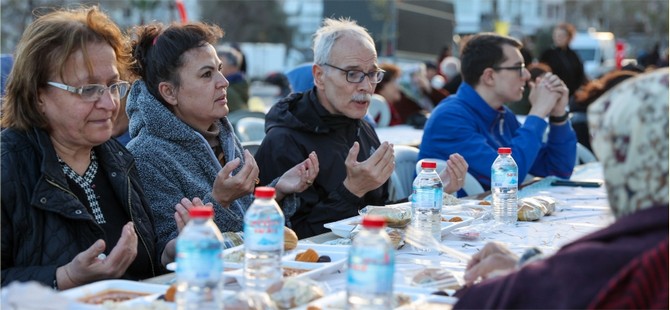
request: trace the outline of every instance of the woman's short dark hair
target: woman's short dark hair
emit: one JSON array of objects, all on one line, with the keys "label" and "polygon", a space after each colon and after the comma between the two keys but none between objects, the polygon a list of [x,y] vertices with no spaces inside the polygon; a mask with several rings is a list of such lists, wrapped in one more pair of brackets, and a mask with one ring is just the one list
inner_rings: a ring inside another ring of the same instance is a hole
[{"label": "woman's short dark hair", "polygon": [[204,46],[208,44],[214,45],[224,34],[223,30],[217,26],[198,22],[185,24],[172,24],[166,27],[159,23],[152,24],[136,27],[135,32],[136,37],[132,43],[132,54],[136,61],[131,68],[131,72],[142,79],[145,83],[148,90],[152,95],[164,104],[168,105],[158,91],[158,86],[162,81],[167,81],[179,88],[180,83],[178,69],[184,65],[183,54],[191,49]]},{"label": "woman's short dark hair", "polygon": [[491,68],[501,64],[506,60],[503,50],[503,45],[509,45],[516,48],[522,48],[521,42],[513,38],[492,33],[483,33],[475,35],[469,39],[462,51],[461,60],[461,73],[465,82],[472,86],[477,86],[480,77],[486,68]]},{"label": "woman's short dark hair", "polygon": [[113,48],[116,56],[117,69],[122,77],[126,75],[126,70],[132,60],[127,39],[115,23],[97,7],[93,6],[74,9],[61,9],[41,15],[26,28],[16,49],[13,68],[8,78],[3,106],[2,127],[26,130],[30,128],[48,128],[48,121],[38,108],[38,97],[39,89],[47,86],[48,79],[55,73],[62,78],[68,58],[74,53],[81,50],[89,71],[93,70],[87,49],[89,43],[105,42]]}]

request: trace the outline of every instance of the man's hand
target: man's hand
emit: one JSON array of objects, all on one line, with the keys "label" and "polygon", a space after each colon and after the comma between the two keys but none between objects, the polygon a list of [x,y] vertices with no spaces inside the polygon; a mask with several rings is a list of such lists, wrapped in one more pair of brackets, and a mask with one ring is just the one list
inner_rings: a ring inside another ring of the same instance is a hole
[{"label": "man's hand", "polygon": [[548,73],[543,76],[537,78],[535,82],[529,82],[531,89],[529,96],[529,100],[531,104],[531,108],[528,115],[535,115],[542,118],[545,118],[557,108],[557,104],[562,95],[559,91],[562,82],[555,74]]},{"label": "man's hand", "polygon": [[275,186],[276,192],[276,200],[281,201],[286,195],[294,193],[302,192],[312,185],[319,172],[319,164],[317,156],[315,152],[311,152],[307,159],[293,167],[282,175]]},{"label": "man's hand", "polygon": [[465,176],[468,170],[468,165],[464,158],[458,153],[455,153],[450,155],[449,159],[446,162],[447,167],[438,174],[443,182],[443,188],[444,192],[451,194],[459,190],[463,187],[464,183]]},{"label": "man's hand", "polygon": [[234,169],[238,167],[241,161],[237,158],[229,162],[218,172],[213,185],[212,194],[213,198],[225,207],[227,207],[235,200],[245,195],[251,194],[257,184],[259,169],[255,160],[248,150],[244,150],[245,163],[241,170],[235,175],[231,175]]},{"label": "man's hand", "polygon": [[482,250],[472,256],[472,258],[468,263],[464,277],[467,285],[473,284],[480,278],[485,279],[497,275],[508,273],[514,270],[518,261],[518,257],[501,244],[493,242],[486,244]]},{"label": "man's hand", "polygon": [[363,162],[358,162],[357,158],[360,148],[359,142],[355,142],[349,152],[345,161],[345,165],[347,169],[347,176],[344,181],[344,185],[350,192],[359,197],[361,197],[370,191],[378,188],[388,180],[393,172],[395,167],[395,160],[393,146],[387,142],[383,142],[380,146],[368,159]]}]

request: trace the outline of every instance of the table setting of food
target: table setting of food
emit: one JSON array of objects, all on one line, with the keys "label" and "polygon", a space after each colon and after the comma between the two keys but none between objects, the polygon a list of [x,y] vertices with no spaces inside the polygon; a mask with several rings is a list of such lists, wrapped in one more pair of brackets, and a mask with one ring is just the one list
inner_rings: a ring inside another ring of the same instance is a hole
[{"label": "table setting of food", "polygon": [[[567,243],[607,225],[613,221],[604,187],[559,186],[552,184],[555,178],[547,177],[524,187],[518,193],[518,207],[517,222],[511,226],[496,222],[492,217],[491,196],[458,198],[445,194],[439,214],[440,222],[439,239],[412,228],[412,203],[408,202],[381,206],[366,206],[357,216],[326,224],[332,232],[300,240],[288,227],[283,230],[283,250],[281,254],[281,281],[268,287],[265,295],[244,289],[245,273],[244,267],[245,245],[225,249],[221,255],[223,262],[221,297],[226,309],[345,309],[347,305],[348,272],[353,240],[359,235],[367,233],[364,218],[384,218],[383,230],[392,246],[392,276],[386,279],[393,291],[392,309],[423,309],[437,305],[447,310],[458,300],[453,295],[464,283],[463,277],[469,258],[480,250],[487,242],[494,241],[505,244],[512,251],[520,255],[529,248],[536,248],[549,255]],[[176,273],[170,273],[143,281],[115,280],[104,280],[53,294],[55,299],[68,305],[65,309],[175,309]],[[597,163],[577,167],[571,180],[602,181],[602,167]],[[24,288],[26,296],[34,293],[35,288]],[[171,263],[167,269],[178,271],[177,263]]]}]

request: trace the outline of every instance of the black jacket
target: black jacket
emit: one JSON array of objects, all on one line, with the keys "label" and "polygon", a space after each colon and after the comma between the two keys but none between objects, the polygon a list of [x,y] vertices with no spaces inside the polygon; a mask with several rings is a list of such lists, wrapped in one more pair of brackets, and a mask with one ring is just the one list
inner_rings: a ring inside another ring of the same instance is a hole
[{"label": "black jacket", "polygon": [[323,224],[358,215],[358,210],[367,205],[383,205],[388,197],[388,182],[360,198],[348,191],[343,184],[346,174],[345,160],[354,142],[358,141],[361,146],[357,161],[364,161],[381,145],[373,128],[363,120],[351,119],[342,115],[331,115],[319,102],[314,88],[306,92],[292,94],[276,103],[266,116],[266,135],[255,156],[260,172],[261,184],[271,181],[307,158],[311,151],[315,151],[318,156],[320,171],[312,186],[298,195],[300,199],[300,205],[291,220],[292,227],[301,239],[330,231]]},{"label": "black jacket", "polygon": [[[103,239],[104,231],[94,220],[85,207],[70,190],[49,136],[45,131],[37,129],[26,131],[6,129],[1,133],[2,171],[1,220],[2,224],[1,251],[2,287],[13,281],[35,280],[51,287],[55,276],[56,269],[68,263],[79,253],[87,249],[98,239]],[[151,212],[144,198],[132,155],[119,143],[113,139],[95,148],[99,163],[103,168],[115,194],[134,223],[138,239],[138,250],[149,254],[152,266],[141,266],[136,274],[125,274],[122,278],[141,279],[155,276],[165,272],[159,259],[165,245],[157,245]],[[115,245],[106,244],[108,251]]]},{"label": "black jacket", "polygon": [[557,48],[546,50],[541,56],[539,61],[548,64],[551,68],[553,73],[557,75],[566,85],[568,87],[570,96],[574,95],[575,91],[579,89],[583,84],[587,82],[587,78],[585,75],[583,64],[578,55],[569,47],[565,49]]}]

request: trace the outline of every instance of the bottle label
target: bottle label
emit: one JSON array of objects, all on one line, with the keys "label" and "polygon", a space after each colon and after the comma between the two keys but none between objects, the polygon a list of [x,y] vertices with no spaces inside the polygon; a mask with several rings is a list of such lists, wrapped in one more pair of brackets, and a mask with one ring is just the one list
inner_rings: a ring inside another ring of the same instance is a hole
[{"label": "bottle label", "polygon": [[506,171],[508,170],[495,170],[495,168],[492,172],[492,187],[518,187],[518,178],[517,171],[512,170]]},{"label": "bottle label", "polygon": [[414,209],[418,208],[429,209],[441,209],[443,202],[443,192],[441,187],[439,188],[435,187],[429,188],[420,188],[416,187],[413,189],[412,202],[412,208]]},{"label": "bottle label", "polygon": [[280,214],[272,214],[274,215],[259,217],[251,217],[245,222],[244,231],[244,243],[246,249],[254,251],[274,251],[283,249],[284,243],[284,220]]},{"label": "bottle label", "polygon": [[352,248],[349,260],[348,274],[347,281],[348,291],[353,291],[365,294],[380,294],[392,292],[393,288],[394,266],[394,255],[391,253],[366,249],[358,249]]},{"label": "bottle label", "polygon": [[220,244],[213,242],[211,246],[205,247],[199,247],[192,244],[185,246],[181,245],[178,247],[176,259],[177,265],[177,271],[176,269],[177,278],[181,281],[216,282],[221,278],[223,271],[223,253]]}]

